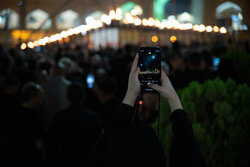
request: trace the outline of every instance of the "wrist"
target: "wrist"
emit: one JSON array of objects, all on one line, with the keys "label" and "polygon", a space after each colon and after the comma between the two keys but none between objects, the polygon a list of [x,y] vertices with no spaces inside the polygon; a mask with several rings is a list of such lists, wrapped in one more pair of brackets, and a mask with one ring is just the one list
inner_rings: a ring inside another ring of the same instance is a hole
[{"label": "wrist", "polygon": [[135,102],[136,102],[137,96],[136,94],[127,92],[124,99],[122,103],[132,106],[134,106]]},{"label": "wrist", "polygon": [[171,110],[171,113],[177,109],[183,109],[182,105],[178,96],[174,97],[176,98],[172,98],[168,100],[169,105]]}]

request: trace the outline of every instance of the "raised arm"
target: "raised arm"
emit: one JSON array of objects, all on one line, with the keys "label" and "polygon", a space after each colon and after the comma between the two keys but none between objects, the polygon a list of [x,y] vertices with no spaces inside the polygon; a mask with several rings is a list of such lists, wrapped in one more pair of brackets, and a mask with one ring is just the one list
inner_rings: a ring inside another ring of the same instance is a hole
[{"label": "raised arm", "polygon": [[171,156],[170,163],[170,167],[204,167],[206,166],[196,142],[193,132],[192,126],[188,119],[186,112],[184,111],[181,103],[179,98],[174,89],[169,79],[166,74],[162,71],[162,85],[149,84],[149,86],[159,92],[169,104],[171,111],[171,122],[172,120],[174,138],[173,139]]}]

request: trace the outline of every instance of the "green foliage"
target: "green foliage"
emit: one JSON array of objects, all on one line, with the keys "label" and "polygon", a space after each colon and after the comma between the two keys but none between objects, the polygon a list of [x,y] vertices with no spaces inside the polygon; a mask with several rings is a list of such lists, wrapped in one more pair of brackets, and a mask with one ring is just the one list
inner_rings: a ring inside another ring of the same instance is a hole
[{"label": "green foliage", "polygon": [[233,72],[232,77],[238,81],[242,82],[246,82],[246,83],[250,84],[250,54],[247,53],[236,49],[232,49],[225,53],[226,54],[221,55],[221,61],[226,61],[231,62],[231,69]]},{"label": "green foliage", "polygon": [[[238,166],[236,167],[250,166],[249,156],[250,154],[250,107],[249,103],[250,97],[250,88],[245,84],[237,85],[231,78],[224,82],[218,78],[206,81],[203,85],[197,82],[193,82],[186,88],[178,92],[184,108],[188,114],[198,143],[204,157],[209,167],[219,167],[224,166],[231,167]],[[172,128],[170,120],[170,110],[167,104],[161,99],[161,119],[160,139],[165,149],[166,154],[169,159],[172,136]]]}]

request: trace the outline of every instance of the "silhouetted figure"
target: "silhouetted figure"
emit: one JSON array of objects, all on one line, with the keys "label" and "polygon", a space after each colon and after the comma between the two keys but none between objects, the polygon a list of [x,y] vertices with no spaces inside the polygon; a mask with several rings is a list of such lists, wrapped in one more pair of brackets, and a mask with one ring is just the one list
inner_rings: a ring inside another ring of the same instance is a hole
[{"label": "silhouetted figure", "polygon": [[70,102],[70,106],[66,109],[58,113],[53,121],[48,133],[47,154],[47,166],[60,167],[76,167],[85,166],[86,161],[89,153],[99,137],[100,137],[102,129],[101,128],[101,123],[97,116],[93,113],[86,110],[83,105],[85,94],[84,87],[80,84],[73,84],[68,87],[67,96]]},{"label": "silhouetted figure", "polygon": [[70,83],[69,79],[68,81],[65,76],[69,73],[72,67],[72,62],[69,58],[63,57],[57,63],[54,67],[48,81],[43,85],[44,87],[45,98],[44,103],[44,112],[45,130],[47,131],[56,114],[60,111],[64,110],[67,106],[68,108],[67,93],[67,88]]},{"label": "silhouetted figure", "polygon": [[98,79],[97,77],[96,81],[94,85],[94,88],[90,91],[89,92],[86,104],[89,109],[97,114],[102,120],[104,128],[106,128],[108,123],[111,119],[113,115],[114,111],[115,111],[119,104],[119,100],[117,97],[117,82],[111,77],[109,77],[105,75]]},{"label": "silhouetted figure", "polygon": [[39,84],[31,83],[27,83],[23,88],[21,92],[21,105],[17,108],[10,112],[7,118],[6,123],[6,134],[5,157],[6,155],[5,162],[5,166],[16,166],[37,167],[42,166],[43,154],[42,145],[43,147],[43,138],[44,134],[41,114],[36,110],[38,110],[43,98],[43,92]]},{"label": "silhouetted figure", "polygon": [[[149,167],[166,167],[166,161],[163,149],[158,138],[149,123],[153,121],[150,117],[155,117],[154,110],[158,99],[156,98],[154,94],[144,95],[145,102],[147,105],[142,104],[138,111],[139,120],[133,120],[135,114],[134,107],[136,100],[140,93],[141,89],[141,85],[138,76],[140,71],[137,65],[138,63],[138,54],[133,63],[129,78],[128,87],[127,92],[123,101],[119,108],[116,111],[113,118],[99,143],[97,145],[94,153],[89,162],[89,166],[94,167]],[[173,127],[173,132],[174,136],[171,156],[170,159],[170,167],[205,167],[206,165],[203,159],[194,137],[192,126],[188,120],[187,115],[183,108],[179,98],[176,93],[170,81],[164,72],[162,71],[161,79],[163,85],[149,84],[150,87],[159,92],[162,97],[168,102],[171,110],[171,119]]]},{"label": "silhouetted figure", "polygon": [[188,82],[191,82],[195,80],[199,82],[203,82],[204,81],[204,77],[202,71],[200,70],[201,62],[201,56],[198,52],[194,52],[189,55],[188,64],[188,69],[189,69],[187,73]]}]

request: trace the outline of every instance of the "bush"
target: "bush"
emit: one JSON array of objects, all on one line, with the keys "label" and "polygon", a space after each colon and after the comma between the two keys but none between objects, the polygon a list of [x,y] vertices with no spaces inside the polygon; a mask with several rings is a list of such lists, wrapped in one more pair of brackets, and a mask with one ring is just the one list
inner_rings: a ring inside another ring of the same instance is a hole
[{"label": "bush", "polygon": [[[209,167],[219,167],[223,166],[232,167],[250,166],[250,162],[249,158],[250,152],[250,107],[249,103],[250,97],[250,88],[245,84],[238,85],[231,79],[229,79],[225,82],[218,78],[206,81],[203,85],[197,82],[193,82],[186,88],[178,92],[185,110],[188,114],[194,130],[194,133],[202,153]],[[160,138],[165,150],[168,161],[169,159],[172,134],[172,129],[170,119],[170,111],[167,104],[161,100],[161,112],[160,119],[161,121]]]},{"label": "bush", "polygon": [[222,76],[222,78],[233,77],[236,81],[241,83],[246,82],[249,86],[250,84],[250,55],[245,52],[234,49],[232,49],[225,53],[226,54],[221,55],[221,63],[219,67],[220,76]]}]

